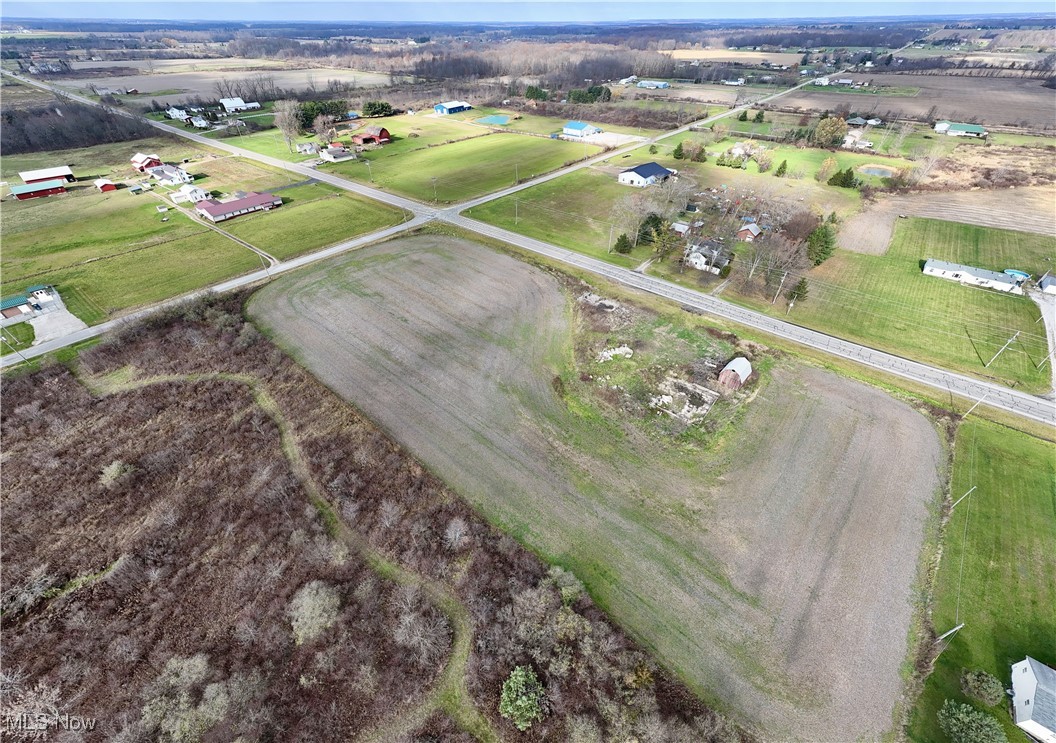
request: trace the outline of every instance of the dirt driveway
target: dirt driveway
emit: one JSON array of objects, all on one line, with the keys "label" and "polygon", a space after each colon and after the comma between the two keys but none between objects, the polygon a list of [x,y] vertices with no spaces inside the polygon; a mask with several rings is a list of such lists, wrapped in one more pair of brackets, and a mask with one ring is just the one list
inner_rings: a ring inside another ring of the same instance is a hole
[{"label": "dirt driveway", "polygon": [[1049,185],[1015,189],[911,194],[881,198],[844,222],[838,235],[838,245],[846,250],[880,256],[886,252],[892,236],[895,220],[901,214],[1056,236],[1056,219],[1052,207],[1056,200],[1056,186]]},{"label": "dirt driveway", "polygon": [[554,278],[524,263],[461,239],[422,235],[390,242],[283,277],[256,293],[249,313],[324,382],[369,415],[488,517],[546,558],[570,566],[586,581],[598,603],[673,669],[776,739],[836,740],[877,739],[891,726],[911,613],[911,592],[928,504],[938,489],[942,451],[931,423],[907,406],[872,388],[817,370],[787,364],[777,368],[737,429],[712,456],[694,455],[676,464],[664,443],[634,433],[633,427],[568,408],[554,391],[553,377],[567,362],[571,327],[568,301]]}]

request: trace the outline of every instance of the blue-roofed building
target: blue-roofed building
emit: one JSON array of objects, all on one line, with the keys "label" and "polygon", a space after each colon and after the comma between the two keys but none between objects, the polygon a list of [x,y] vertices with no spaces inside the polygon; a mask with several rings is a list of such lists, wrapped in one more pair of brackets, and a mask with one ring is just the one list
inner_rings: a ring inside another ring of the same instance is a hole
[{"label": "blue-roofed building", "polygon": [[578,137],[583,137],[602,132],[600,128],[581,121],[568,121],[563,128],[563,133],[565,136]]},{"label": "blue-roofed building", "polygon": [[361,116],[357,111],[348,111],[346,115],[348,120],[352,120],[357,119]]},{"label": "blue-roofed building", "polygon": [[442,115],[446,115],[458,113],[470,110],[474,107],[465,101],[448,101],[450,102],[439,103],[434,106],[434,113]]},{"label": "blue-roofed building", "polygon": [[649,162],[621,172],[618,177],[618,183],[626,185],[630,185],[638,187],[645,187],[666,179],[674,173],[655,162]]}]

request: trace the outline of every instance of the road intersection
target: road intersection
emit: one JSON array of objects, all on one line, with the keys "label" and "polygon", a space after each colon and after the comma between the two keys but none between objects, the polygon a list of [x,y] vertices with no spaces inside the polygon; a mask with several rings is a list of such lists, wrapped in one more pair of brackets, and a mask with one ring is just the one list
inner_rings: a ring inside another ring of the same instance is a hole
[{"label": "road intersection", "polygon": [[[1046,424],[1056,425],[1056,403],[1050,400],[911,360],[828,335],[742,307],[713,296],[623,268],[463,216],[466,210],[573,172],[735,114],[742,110],[776,99],[810,83],[804,84],[744,103],[718,115],[690,123],[675,130],[598,155],[553,172],[465,202],[446,207],[427,204],[347,180],[336,175],[264,155],[151,120],[145,120],[159,130],[295,174],[314,179],[404,210],[411,218],[399,225],[366,235],[217,284],[192,295],[229,291],[268,280],[276,275],[419,228],[431,222],[446,223],[550,258],[615,282],[668,299],[689,310],[715,316],[936,389],[943,394],[963,398],[969,406],[976,402]],[[6,367],[103,334],[188,299],[186,295],[27,349],[0,358],[0,367]],[[3,72],[27,84],[61,94],[88,105],[100,105],[91,100],[7,71]]]}]

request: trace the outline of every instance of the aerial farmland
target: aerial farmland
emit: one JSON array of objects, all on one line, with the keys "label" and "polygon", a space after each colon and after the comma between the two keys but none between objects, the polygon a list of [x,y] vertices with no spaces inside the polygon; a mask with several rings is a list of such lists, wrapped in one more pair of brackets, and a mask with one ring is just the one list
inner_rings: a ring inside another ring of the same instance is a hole
[{"label": "aerial farmland", "polygon": [[0,20],[0,366],[3,370],[0,574],[0,726],[11,739],[214,741],[219,740],[758,743],[767,741],[1005,743],[1056,736],[1056,626],[1055,500],[1056,478],[1056,19],[1050,9],[985,8],[986,24],[958,17],[830,18],[831,8],[774,4],[791,18],[667,18],[673,9],[551,5],[530,18],[522,6],[432,5],[401,21],[402,8],[328,7],[326,19],[270,1],[212,4],[213,21],[187,18],[188,7],[125,7],[127,19],[85,5],[83,18],[46,18],[56,7],[8,3]]}]

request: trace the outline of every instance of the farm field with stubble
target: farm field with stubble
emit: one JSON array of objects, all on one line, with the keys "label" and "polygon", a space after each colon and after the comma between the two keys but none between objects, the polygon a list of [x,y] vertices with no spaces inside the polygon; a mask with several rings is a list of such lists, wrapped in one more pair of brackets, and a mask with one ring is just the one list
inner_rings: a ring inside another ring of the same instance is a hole
[{"label": "farm field with stubble", "polygon": [[[577,573],[601,607],[707,699],[719,701],[775,738],[877,739],[894,726],[912,617],[918,556],[940,486],[943,450],[933,424],[909,406],[865,385],[784,360],[768,365],[754,399],[735,411],[709,444],[654,436],[601,401],[604,390],[582,379],[576,348],[584,320],[557,277],[464,239],[425,235],[388,242],[277,280],[256,294],[247,308],[254,319],[330,388],[363,410],[485,515],[542,556]],[[638,347],[643,358],[685,363],[701,352],[728,354],[731,348],[684,320],[633,310],[649,316],[611,332],[611,343],[649,337]]]}]

